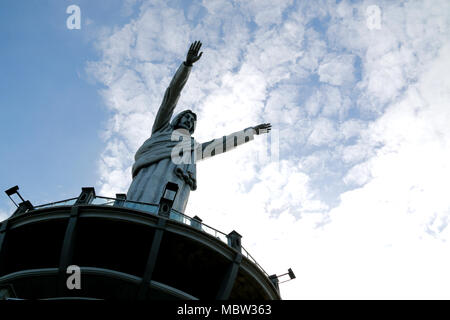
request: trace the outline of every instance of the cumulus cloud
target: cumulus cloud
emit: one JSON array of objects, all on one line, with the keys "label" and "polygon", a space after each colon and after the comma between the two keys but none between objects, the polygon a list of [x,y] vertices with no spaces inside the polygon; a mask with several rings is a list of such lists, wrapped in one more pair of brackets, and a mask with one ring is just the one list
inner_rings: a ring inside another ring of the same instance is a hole
[{"label": "cumulus cloud", "polygon": [[9,219],[10,214],[8,214],[5,212],[1,210],[0,211],[0,222],[7,219],[8,217]]},{"label": "cumulus cloud", "polygon": [[325,144],[330,144],[334,140],[337,135],[337,133],[334,127],[334,123],[327,119],[323,118],[318,118],[314,125],[313,130],[311,134],[308,139],[308,143],[313,145],[318,146]]},{"label": "cumulus cloud", "polygon": [[[139,14],[120,29],[113,29],[97,38],[100,60],[88,63],[88,69],[106,88],[100,92],[112,114],[104,133],[105,147],[99,161],[99,193],[109,196],[126,191],[131,179],[130,169],[135,151],[150,134],[150,128],[165,89],[186,52],[189,41],[202,40],[204,55],[194,67],[179,102],[179,110],[191,107],[199,116],[195,138],[202,142],[263,122],[271,122],[278,135],[279,161],[270,160],[270,141],[260,136],[250,143],[198,164],[198,190],[191,194],[186,214],[199,215],[207,223],[227,232],[235,229],[244,235],[243,244],[270,273],[281,272],[292,266],[298,277],[281,288],[284,298],[335,298],[448,297],[444,290],[450,283],[450,278],[445,275],[449,265],[444,244],[449,235],[448,220],[450,204],[444,192],[448,190],[450,133],[448,126],[449,83],[444,75],[449,72],[449,2],[406,1],[402,5],[384,0],[379,5],[381,14],[380,29],[367,28],[366,8],[374,3],[349,1],[312,3],[305,1],[266,2],[256,1],[218,1],[192,2],[183,8],[160,1],[129,2],[129,8],[139,8]],[[426,269],[429,275],[413,276]]]},{"label": "cumulus cloud", "polygon": [[320,65],[318,69],[318,73],[320,81],[328,83],[336,86],[340,86],[344,84],[353,82],[354,78],[354,57],[351,55],[340,55],[336,56],[332,55],[330,56],[326,56]]}]

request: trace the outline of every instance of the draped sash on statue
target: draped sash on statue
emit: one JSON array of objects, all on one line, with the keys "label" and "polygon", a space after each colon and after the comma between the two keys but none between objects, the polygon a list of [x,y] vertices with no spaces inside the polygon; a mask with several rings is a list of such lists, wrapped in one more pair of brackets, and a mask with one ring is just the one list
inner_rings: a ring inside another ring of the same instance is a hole
[{"label": "draped sash on statue", "polygon": [[[191,190],[196,190],[196,170],[194,153],[197,146],[196,145],[194,138],[184,132],[186,130],[178,130],[176,136],[174,133],[174,125],[185,112],[182,112],[175,117],[171,124],[155,133],[137,150],[135,157],[135,162],[132,168],[132,174],[133,178],[138,174],[139,170],[154,163],[166,158],[170,158],[176,165],[174,169],[176,175],[182,179],[189,185]],[[175,157],[174,150],[186,150],[191,154],[187,157]]]}]

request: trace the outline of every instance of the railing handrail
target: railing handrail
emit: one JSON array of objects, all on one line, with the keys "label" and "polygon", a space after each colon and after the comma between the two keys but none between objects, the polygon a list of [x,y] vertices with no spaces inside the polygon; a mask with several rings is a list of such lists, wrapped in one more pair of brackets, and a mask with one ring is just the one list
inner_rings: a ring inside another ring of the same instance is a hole
[{"label": "railing handrail", "polygon": [[253,256],[251,256],[249,252],[242,246],[241,245],[242,250],[247,254],[247,258],[248,258],[263,271],[266,276],[269,277],[269,274],[260,266],[262,265],[259,265]]},{"label": "railing handrail", "polygon": [[[128,202],[140,204],[153,206],[158,207],[159,205],[157,204],[141,202],[124,199],[107,197],[101,196],[97,196],[96,194],[95,198],[99,198],[117,201]],[[208,225],[202,222],[199,222],[200,224],[209,228],[225,236],[227,236],[227,234]],[[187,218],[189,220],[197,220],[193,218],[182,213],[177,210],[172,208],[171,210],[180,215],[183,217]]]},{"label": "railing handrail", "polygon": [[[186,218],[189,221],[195,221],[201,225],[210,229],[217,233],[222,235],[227,238],[227,234],[193,218],[182,213],[175,209],[170,210],[180,215],[182,218]],[[95,195],[94,198],[106,199],[112,201],[134,203],[148,206],[159,207],[159,205],[150,203],[141,202],[118,198],[114,198]],[[243,246],[240,247],[244,252],[246,257],[250,260],[268,277],[269,277],[268,273],[264,270]],[[62,203],[78,199],[78,197],[74,197],[76,198],[71,198],[59,201],[49,203],[36,206],[34,206],[34,209],[38,209],[47,206],[51,206],[60,203]],[[149,213],[148,211],[142,210],[138,208],[133,209],[144,212]],[[211,235],[213,235],[203,230],[201,231]],[[90,204],[93,205],[105,205],[103,204]]]},{"label": "railing handrail", "polygon": [[52,202],[40,205],[34,206],[35,209],[38,208],[46,206],[55,205],[53,204],[61,203],[69,201],[78,199],[78,197],[73,197],[75,198],[71,198],[67,199],[54,202]]},{"label": "railing handrail", "polygon": [[[136,203],[139,204],[150,205],[158,207],[159,205],[157,204],[147,203],[135,201],[125,199],[115,198],[100,196],[96,195],[95,198],[99,198],[111,200],[126,202]],[[172,210],[174,210],[173,208]]]}]

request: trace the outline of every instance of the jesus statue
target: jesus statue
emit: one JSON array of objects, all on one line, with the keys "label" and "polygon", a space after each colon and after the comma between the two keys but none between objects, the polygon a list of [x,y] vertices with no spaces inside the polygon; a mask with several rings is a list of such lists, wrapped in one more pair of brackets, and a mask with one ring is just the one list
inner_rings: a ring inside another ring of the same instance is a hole
[{"label": "jesus statue", "polygon": [[195,130],[197,117],[195,113],[190,110],[182,111],[170,121],[182,90],[187,80],[194,63],[200,59],[203,53],[199,53],[202,43],[196,40],[189,48],[186,59],[179,67],[164,95],[163,100],[155,119],[150,138],[145,141],[135,154],[135,162],[132,168],[132,174],[133,180],[127,193],[127,200],[157,204],[161,198],[167,183],[171,182],[178,185],[178,191],[172,208],[184,214],[190,192],[196,190],[197,186],[196,175],[196,162],[230,150],[239,145],[253,140],[255,134],[257,135],[268,132],[272,129],[269,123],[262,124],[242,130],[226,136],[203,143],[197,143],[192,136]]}]

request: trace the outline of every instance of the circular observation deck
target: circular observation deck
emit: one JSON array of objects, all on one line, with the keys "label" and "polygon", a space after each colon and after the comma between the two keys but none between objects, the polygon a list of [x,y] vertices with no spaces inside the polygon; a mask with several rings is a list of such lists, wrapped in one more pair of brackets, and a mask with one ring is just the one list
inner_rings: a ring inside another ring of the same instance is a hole
[{"label": "circular observation deck", "polygon": [[[58,204],[39,208],[20,214],[15,214],[0,224],[0,288],[10,288],[15,297],[22,299],[76,299],[167,300],[179,299],[188,300],[206,299],[231,300],[239,299],[250,300],[271,300],[280,299],[278,288],[259,265],[247,257],[247,252],[240,245],[240,237],[236,232],[226,235],[207,231],[207,226],[191,217],[188,225],[185,216],[172,210],[167,218],[157,214],[157,206],[153,205],[155,214],[118,204],[115,198],[115,205],[76,204],[72,205]],[[67,268],[72,265],[80,267],[81,289],[68,289],[67,280],[71,275]],[[238,241],[230,241],[237,235]]]}]

